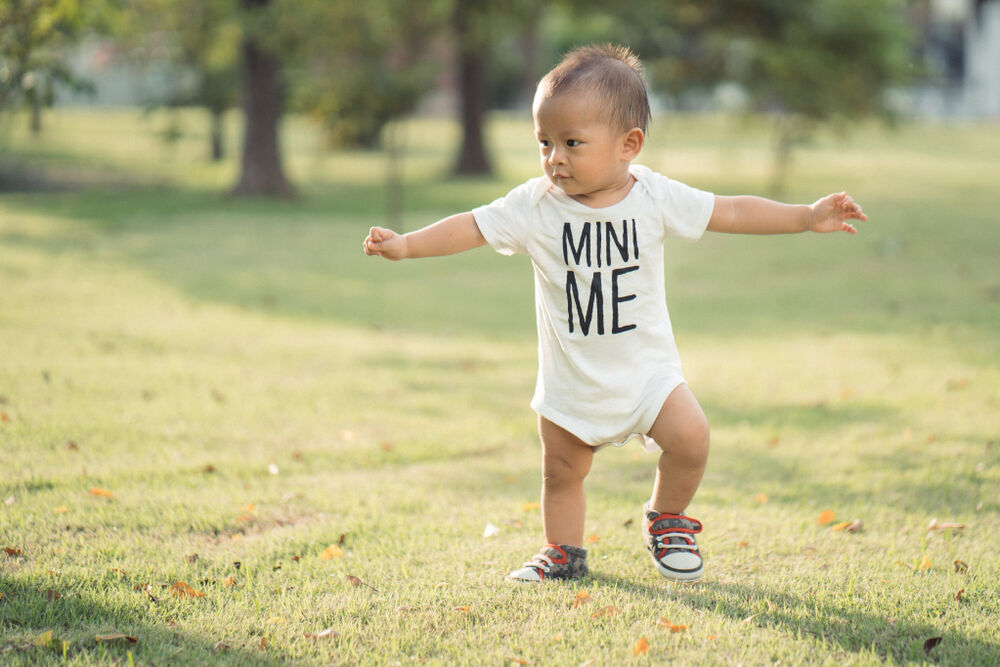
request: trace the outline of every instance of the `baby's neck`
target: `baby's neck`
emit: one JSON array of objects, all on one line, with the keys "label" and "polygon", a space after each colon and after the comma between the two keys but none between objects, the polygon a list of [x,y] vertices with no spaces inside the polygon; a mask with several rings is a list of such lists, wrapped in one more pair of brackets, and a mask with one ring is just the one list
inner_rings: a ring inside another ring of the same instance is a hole
[{"label": "baby's neck", "polygon": [[623,179],[618,183],[589,193],[570,195],[571,198],[580,203],[591,208],[604,208],[615,205],[624,199],[630,191],[636,180],[630,171],[626,171]]}]

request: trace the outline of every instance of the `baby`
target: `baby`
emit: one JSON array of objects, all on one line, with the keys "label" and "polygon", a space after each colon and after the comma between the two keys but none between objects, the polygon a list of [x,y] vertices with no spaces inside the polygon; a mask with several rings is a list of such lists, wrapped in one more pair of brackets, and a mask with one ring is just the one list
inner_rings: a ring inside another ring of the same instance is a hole
[{"label": "baby", "polygon": [[375,226],[364,241],[364,253],[393,260],[451,254],[488,244],[502,254],[526,253],[533,263],[539,358],[537,383],[531,406],[537,412],[542,450],[542,514],[545,546],[508,579],[536,582],[580,577],[589,573],[583,541],[585,508],[584,482],[596,451],[607,444],[620,445],[639,435],[648,449],[661,452],[651,496],[643,508],[643,535],[656,568],[667,579],[693,582],[703,575],[703,563],[695,537],[703,525],[685,513],[703,477],[709,449],[709,424],[683,375],[666,305],[663,242],[669,236],[695,242],[705,231],[758,234],[857,231],[848,221],[868,219],[847,193],[832,194],[809,205],[790,205],[751,196],[719,196],[685,185],[633,163],[643,147],[650,112],[641,63],[627,48],[608,45],[575,49],[539,82],[533,104],[534,125],[544,175],[527,181],[493,203],[443,219],[423,229],[403,235]]}]

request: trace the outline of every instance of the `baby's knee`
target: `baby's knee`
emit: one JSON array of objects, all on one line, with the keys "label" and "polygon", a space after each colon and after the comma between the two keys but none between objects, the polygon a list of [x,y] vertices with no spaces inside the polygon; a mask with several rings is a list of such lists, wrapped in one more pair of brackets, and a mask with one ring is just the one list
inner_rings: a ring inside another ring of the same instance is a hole
[{"label": "baby's knee", "polygon": [[562,456],[547,454],[543,456],[542,472],[543,482],[550,486],[554,485],[573,484],[581,482],[586,476],[589,470],[589,466],[585,465],[580,461],[573,461]]}]

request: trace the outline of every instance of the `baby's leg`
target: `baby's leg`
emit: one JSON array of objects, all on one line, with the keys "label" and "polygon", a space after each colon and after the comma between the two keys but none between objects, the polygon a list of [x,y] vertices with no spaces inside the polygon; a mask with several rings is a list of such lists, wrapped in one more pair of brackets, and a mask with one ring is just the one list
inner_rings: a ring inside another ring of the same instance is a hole
[{"label": "baby's leg", "polygon": [[680,384],[666,399],[649,433],[663,451],[660,457],[651,502],[652,509],[660,513],[683,514],[698,488],[705,470],[709,448],[709,427],[707,419],[693,394],[686,384]]},{"label": "baby's leg", "polygon": [[583,539],[585,508],[584,480],[591,467],[594,449],[569,432],[544,418],[539,417],[539,432],[543,450],[542,515],[546,543],[582,547]]}]

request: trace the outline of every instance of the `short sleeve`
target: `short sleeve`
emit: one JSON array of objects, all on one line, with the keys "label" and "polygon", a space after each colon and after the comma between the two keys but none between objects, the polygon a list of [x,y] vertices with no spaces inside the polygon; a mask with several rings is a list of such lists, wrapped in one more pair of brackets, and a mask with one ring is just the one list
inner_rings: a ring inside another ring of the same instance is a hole
[{"label": "short sleeve", "polygon": [[713,193],[695,188],[652,171],[644,167],[633,168],[633,173],[648,189],[662,218],[665,236],[679,238],[689,242],[697,241],[706,230],[714,208],[715,197]]},{"label": "short sleeve", "polygon": [[511,190],[507,195],[496,200],[489,204],[473,209],[472,213],[481,232],[489,245],[498,252],[505,255],[524,254],[526,251],[535,183],[533,179]]}]

